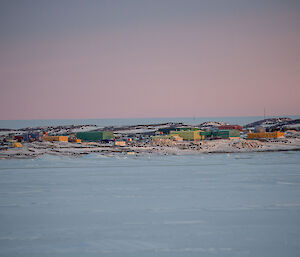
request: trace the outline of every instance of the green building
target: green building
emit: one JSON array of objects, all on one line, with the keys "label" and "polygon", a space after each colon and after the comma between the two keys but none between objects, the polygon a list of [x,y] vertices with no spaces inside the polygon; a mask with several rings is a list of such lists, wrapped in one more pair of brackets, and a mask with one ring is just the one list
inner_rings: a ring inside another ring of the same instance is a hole
[{"label": "green building", "polygon": [[202,135],[206,137],[211,137],[212,135],[212,131],[200,131],[200,135]]},{"label": "green building", "polygon": [[218,138],[225,139],[232,138],[236,138],[240,137],[240,132],[239,130],[235,130],[231,129],[233,130],[219,130],[212,132],[213,139],[214,138]]},{"label": "green building", "polygon": [[81,141],[95,142],[100,141],[113,139],[114,137],[114,133],[111,131],[89,131],[87,132],[80,132],[76,133],[76,136],[77,138],[83,140]]}]

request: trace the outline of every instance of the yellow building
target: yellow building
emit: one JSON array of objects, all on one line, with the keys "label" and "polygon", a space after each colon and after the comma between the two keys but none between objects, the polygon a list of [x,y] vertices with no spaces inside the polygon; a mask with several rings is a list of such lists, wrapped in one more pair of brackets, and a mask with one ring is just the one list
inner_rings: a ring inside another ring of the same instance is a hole
[{"label": "yellow building", "polygon": [[18,142],[14,142],[12,145],[12,147],[18,147],[16,148],[22,147],[22,144]]},{"label": "yellow building", "polygon": [[68,142],[68,136],[50,136],[44,135],[43,137],[43,141],[53,142],[54,141]]},{"label": "yellow building", "polygon": [[184,140],[194,141],[198,141],[203,140],[205,136],[204,135],[200,135],[200,131],[186,130],[188,131],[171,131],[170,134],[171,136],[175,136],[176,135],[180,137]]},{"label": "yellow building", "polygon": [[285,136],[284,132],[281,132],[278,131],[274,132],[269,132],[253,133],[248,133],[247,137],[248,139],[252,139],[269,138],[283,138]]},{"label": "yellow building", "polygon": [[160,141],[165,140],[166,142],[168,141],[172,142],[170,141],[184,141],[182,140],[184,139],[176,134],[172,134],[170,135],[154,136],[152,137],[152,141],[155,142],[162,142]]},{"label": "yellow building", "polygon": [[175,141],[183,141],[183,138],[177,135],[172,135],[171,138]]}]

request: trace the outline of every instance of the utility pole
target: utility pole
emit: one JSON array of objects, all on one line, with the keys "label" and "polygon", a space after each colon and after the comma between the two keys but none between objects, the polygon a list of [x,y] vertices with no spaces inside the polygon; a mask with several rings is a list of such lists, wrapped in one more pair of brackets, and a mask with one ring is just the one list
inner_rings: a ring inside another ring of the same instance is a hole
[{"label": "utility pole", "polygon": [[264,106],[264,121],[266,118],[266,108]]}]

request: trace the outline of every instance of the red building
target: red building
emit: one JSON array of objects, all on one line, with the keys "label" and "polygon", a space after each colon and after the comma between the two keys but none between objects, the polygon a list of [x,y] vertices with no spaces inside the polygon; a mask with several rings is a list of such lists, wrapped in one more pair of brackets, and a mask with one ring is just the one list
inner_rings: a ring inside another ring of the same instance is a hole
[{"label": "red building", "polygon": [[23,140],[23,136],[19,135],[18,135],[13,138],[19,142],[22,142]]},{"label": "red building", "polygon": [[241,131],[243,131],[243,127],[239,125],[225,125],[217,127],[220,129],[218,130],[224,130],[233,129]]}]

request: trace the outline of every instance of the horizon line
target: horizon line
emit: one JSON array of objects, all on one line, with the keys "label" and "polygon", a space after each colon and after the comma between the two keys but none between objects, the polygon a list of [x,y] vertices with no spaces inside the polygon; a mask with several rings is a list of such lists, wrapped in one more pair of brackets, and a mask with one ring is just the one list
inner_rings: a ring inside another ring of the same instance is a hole
[{"label": "horizon line", "polygon": [[[155,117],[151,116],[147,117],[130,117],[120,118],[116,117],[110,118],[44,118],[24,119],[0,119],[0,121],[25,121],[44,120],[115,120],[120,119],[118,120],[137,119],[175,119],[173,118],[179,119],[183,118],[184,119],[188,118],[192,119],[203,118],[220,118],[239,117],[264,117],[264,115],[246,115],[242,116],[238,115],[232,115],[228,116],[175,116]],[[300,116],[300,114],[294,115],[290,115],[284,114],[282,115],[266,115],[265,118],[272,117],[283,117],[281,118],[292,116]]]}]

